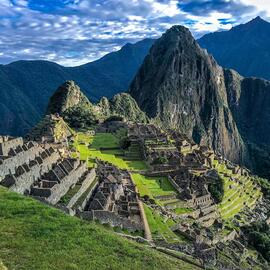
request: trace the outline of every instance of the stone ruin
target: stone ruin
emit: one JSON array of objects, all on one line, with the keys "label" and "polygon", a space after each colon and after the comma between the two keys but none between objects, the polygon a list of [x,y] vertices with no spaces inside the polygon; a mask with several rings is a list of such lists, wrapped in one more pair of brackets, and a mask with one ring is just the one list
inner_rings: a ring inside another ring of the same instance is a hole
[{"label": "stone ruin", "polygon": [[43,199],[49,203],[54,205],[68,192],[70,188],[76,184],[81,178],[85,178],[88,170],[86,162],[82,162],[76,159],[68,158],[63,159],[59,160],[53,164],[50,170],[42,174],[32,185],[30,191],[30,195],[39,198]]},{"label": "stone ruin", "polygon": [[54,205],[61,199],[73,185],[87,177],[89,171],[86,162],[82,162],[76,159],[74,159],[63,157],[58,149],[46,144],[38,144],[37,142],[29,141],[25,141],[21,138],[15,138],[4,136],[0,136],[0,149],[1,153],[0,158],[0,184],[18,193],[30,195]]},{"label": "stone ruin", "polygon": [[[167,176],[172,184],[179,193],[179,198],[185,201],[189,207],[195,208],[194,214],[194,218],[205,227],[211,226],[218,216],[217,210],[208,188],[209,178],[206,174],[212,166],[215,156],[214,152],[207,147],[197,145],[189,141],[186,136],[181,135],[180,133],[173,130],[168,130],[166,134],[165,132],[153,125],[134,125],[129,127],[128,135],[130,140],[140,142],[140,145],[144,152],[144,156],[146,161],[152,170],[152,173],[148,173],[149,175],[162,176]],[[159,160],[165,160],[164,164],[157,164]]]},{"label": "stone ruin", "polygon": [[179,193],[180,198],[185,201],[186,201],[189,206],[196,209],[194,218],[200,223],[204,226],[207,227],[211,226],[218,217],[217,209],[215,204],[208,189],[208,179],[203,175],[197,175],[191,172],[187,167],[184,167],[174,172],[169,176],[169,180]]},{"label": "stone ruin", "polygon": [[144,230],[142,210],[139,201],[135,184],[133,182],[129,173],[125,170],[121,170],[110,164],[105,162],[99,161],[97,170],[98,182],[98,186],[90,199],[84,211],[81,215],[84,218],[89,219],[98,220],[102,223],[111,224],[109,225],[128,229],[132,231],[139,231]]}]

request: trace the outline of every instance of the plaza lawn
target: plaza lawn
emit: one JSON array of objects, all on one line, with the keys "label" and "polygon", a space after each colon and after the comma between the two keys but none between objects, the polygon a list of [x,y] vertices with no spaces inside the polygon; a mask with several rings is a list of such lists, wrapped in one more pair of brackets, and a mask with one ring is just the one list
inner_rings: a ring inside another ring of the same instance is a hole
[{"label": "plaza lawn", "polygon": [[[124,239],[105,229],[101,226],[72,217],[66,215],[59,210],[52,208],[33,199],[16,194],[0,187],[0,222],[1,226],[0,235],[0,261],[9,269],[32,270],[73,270],[118,269],[116,270],[127,269],[152,269],[194,269],[192,265],[165,255],[142,245]],[[170,237],[171,232],[168,231],[158,223],[158,228],[166,237]]]},{"label": "plaza lawn", "polygon": [[[108,133],[98,133],[94,136],[90,136],[83,133],[78,133],[76,140],[74,144],[77,150],[80,154],[80,160],[87,160],[88,158],[88,163],[90,167],[94,166],[96,158],[105,161],[109,162],[121,169],[127,169],[133,171],[147,170],[146,162],[134,160],[129,160],[124,157],[124,152],[121,150],[119,145],[121,136]],[[100,149],[105,148],[109,150],[102,150]]]},{"label": "plaza lawn", "polygon": [[175,194],[175,190],[174,188],[166,177],[150,177],[144,176],[140,174],[132,174],[132,178],[137,186],[141,196],[147,195],[148,196],[153,200],[156,196],[173,195]]},{"label": "plaza lawn", "polygon": [[173,210],[176,214],[180,215],[183,214],[187,214],[192,212],[195,210],[191,208],[176,208]]}]

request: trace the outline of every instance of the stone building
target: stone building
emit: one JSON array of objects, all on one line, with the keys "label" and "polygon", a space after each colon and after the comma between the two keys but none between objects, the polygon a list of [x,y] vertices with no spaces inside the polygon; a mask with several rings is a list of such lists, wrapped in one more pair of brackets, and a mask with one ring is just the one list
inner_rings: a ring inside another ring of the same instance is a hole
[{"label": "stone building", "polygon": [[131,230],[142,230],[144,229],[141,210],[137,193],[136,188],[129,173],[124,170],[120,170],[114,166],[108,163],[99,161],[98,163],[97,174],[99,183],[97,188],[90,200],[85,210],[82,214],[82,217],[87,218],[96,219],[103,223],[108,223],[112,225]]}]

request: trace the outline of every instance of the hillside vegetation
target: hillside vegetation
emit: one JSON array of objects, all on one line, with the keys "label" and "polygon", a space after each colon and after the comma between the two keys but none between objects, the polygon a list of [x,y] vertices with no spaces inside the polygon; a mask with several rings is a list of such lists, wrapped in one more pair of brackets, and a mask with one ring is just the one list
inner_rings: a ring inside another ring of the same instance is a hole
[{"label": "hillside vegetation", "polygon": [[44,270],[48,269],[52,270],[67,269],[73,270],[108,269],[195,269],[194,267],[184,262],[166,256],[149,248],[124,239],[94,223],[89,223],[73,217],[67,216],[60,211],[49,207],[33,199],[24,197],[8,191],[1,187],[0,190],[0,218],[1,222],[0,239],[0,261],[9,269],[32,270]]},{"label": "hillside vegetation", "polygon": [[76,67],[64,67],[52,62],[46,61],[20,61],[5,65],[0,65],[0,80],[1,86],[0,93],[1,97],[0,106],[0,113],[3,117],[0,123],[0,134],[23,135],[37,123],[42,115],[45,113],[49,98],[60,84],[67,80],[74,80],[78,83],[80,87],[86,91],[86,96],[92,100],[97,101],[103,96],[110,98],[115,94],[127,90],[130,83],[154,41],[150,39],[146,39],[135,44],[127,44],[119,51],[113,52],[94,62]]}]

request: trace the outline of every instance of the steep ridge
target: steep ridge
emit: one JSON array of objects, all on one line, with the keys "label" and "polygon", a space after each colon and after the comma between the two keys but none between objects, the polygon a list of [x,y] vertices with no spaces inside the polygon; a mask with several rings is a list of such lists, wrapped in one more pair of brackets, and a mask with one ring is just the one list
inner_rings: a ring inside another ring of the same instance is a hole
[{"label": "steep ridge", "polygon": [[0,131],[1,134],[19,135],[25,135],[39,120],[41,116],[45,113],[49,98],[54,92],[57,87],[65,81],[70,80],[75,80],[80,87],[86,91],[85,94],[88,98],[94,101],[98,101],[103,96],[110,98],[117,93],[127,90],[130,83],[154,41],[150,39],[146,39],[137,43],[125,45],[121,50],[111,53],[96,61],[88,64],[77,67],[64,67],[55,63],[46,61],[20,61],[5,65],[0,65],[0,81],[1,85],[0,92],[1,99],[0,102],[0,112],[1,116]]},{"label": "steep ridge", "polygon": [[187,29],[180,26],[175,26],[169,30],[155,43],[130,87],[130,93],[136,100],[141,108],[151,117],[170,127],[178,129],[196,142],[210,145],[215,150],[234,162],[245,165],[259,175],[269,178],[270,158],[270,141],[268,136],[270,129],[270,105],[270,82],[261,79],[241,77],[236,71],[221,68],[205,50],[201,49]]},{"label": "steep ridge", "polygon": [[270,79],[270,68],[269,64],[270,58],[270,23],[257,16],[256,18],[249,22],[232,28],[231,30],[207,34],[198,40],[198,42],[202,48],[206,48],[215,58],[221,66],[234,69],[244,76],[254,76],[267,79]]},{"label": "steep ridge", "polygon": [[247,158],[245,146],[240,135],[229,107],[223,70],[207,52],[201,49],[196,42],[187,28],[180,26],[174,26],[169,30],[155,43],[130,87],[130,93],[138,103],[142,110],[146,112],[148,116],[158,119],[165,125],[174,128],[187,135],[197,143],[208,144],[223,155],[233,161],[242,163]]},{"label": "steep ridge", "polygon": [[62,117],[72,127],[76,128],[89,127],[98,122],[103,121],[113,116],[119,116],[124,118],[129,121],[147,122],[147,118],[144,112],[141,111],[136,102],[128,93],[122,93],[115,95],[111,100],[103,96],[97,104],[91,103],[81,90],[79,86],[73,81],[67,81],[60,86],[50,98],[46,114],[49,115],[57,114]]},{"label": "steep ridge", "polygon": [[269,136],[270,128],[270,82],[265,80],[253,78],[246,78],[242,77],[236,72],[232,70],[224,70],[226,86],[228,97],[228,102],[235,121],[242,137],[248,149],[251,168],[259,175],[269,178],[270,160],[270,140]]},{"label": "steep ridge", "polygon": [[47,110],[47,114],[54,114],[56,113],[60,114],[64,113],[66,110],[75,106],[91,106],[91,104],[87,98],[81,91],[79,87],[73,82],[75,81],[67,81],[62,85],[61,85],[51,97],[49,101],[48,107]]}]

